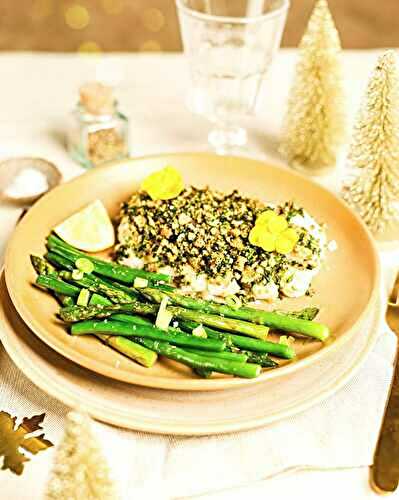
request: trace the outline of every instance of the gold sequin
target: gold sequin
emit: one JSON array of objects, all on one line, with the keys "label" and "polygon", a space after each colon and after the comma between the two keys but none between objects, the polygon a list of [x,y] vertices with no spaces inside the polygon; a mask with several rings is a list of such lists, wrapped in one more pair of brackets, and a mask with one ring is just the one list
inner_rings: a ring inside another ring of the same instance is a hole
[{"label": "gold sequin", "polygon": [[88,11],[83,5],[76,4],[67,8],[65,12],[65,21],[68,26],[72,29],[78,30],[83,29],[87,27],[90,21],[90,15]]},{"label": "gold sequin", "polygon": [[101,48],[96,42],[92,41],[87,41],[82,43],[81,43],[78,48],[78,52],[81,53],[92,53],[97,54],[101,52]]},{"label": "gold sequin", "polygon": [[147,30],[153,32],[158,32],[162,29],[165,24],[165,18],[163,14],[159,9],[153,8],[149,8],[143,12],[141,17],[142,23]]},{"label": "gold sequin", "polygon": [[160,43],[154,40],[147,40],[140,45],[139,50],[144,52],[148,51],[152,51],[156,52],[157,51],[161,51],[161,47]]}]

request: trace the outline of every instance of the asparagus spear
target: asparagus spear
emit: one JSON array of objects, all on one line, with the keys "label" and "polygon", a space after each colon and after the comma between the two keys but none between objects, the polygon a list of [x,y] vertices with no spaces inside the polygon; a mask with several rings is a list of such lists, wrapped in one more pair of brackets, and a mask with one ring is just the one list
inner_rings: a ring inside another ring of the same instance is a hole
[{"label": "asparagus spear", "polygon": [[261,353],[243,350],[232,348],[232,354],[237,352],[241,355],[247,355],[247,361],[251,363],[259,364],[261,366],[265,368],[274,368],[278,367],[278,363],[271,359],[267,353]]},{"label": "asparagus spear", "polygon": [[66,258],[53,252],[47,252],[45,255],[45,259],[52,264],[55,268],[73,271],[75,268],[74,262],[69,259]]},{"label": "asparagus spear", "polygon": [[148,315],[157,313],[158,307],[156,304],[146,304],[136,301],[129,304],[114,304],[106,306],[101,304],[95,305],[90,305],[85,307],[77,306],[62,308],[59,313],[62,320],[69,323],[96,318],[107,318],[114,314],[122,312],[126,313]]},{"label": "asparagus spear", "polygon": [[84,274],[80,279],[74,279],[73,274],[69,271],[61,271],[59,274],[60,278],[72,283],[83,288],[86,288],[92,292],[104,295],[108,298],[115,303],[129,303],[136,298],[132,296],[123,291],[113,287],[103,282],[96,277],[89,274]]},{"label": "asparagus spear", "polygon": [[[262,353],[257,353],[246,350],[242,350],[233,347],[233,342],[230,335],[220,333],[215,331],[210,334],[210,329],[206,328],[209,337],[225,341],[227,345],[226,348],[228,350],[218,353],[217,357],[222,357],[226,359],[235,359],[238,361],[240,357],[242,362],[248,361],[262,366],[263,367],[275,367],[279,365],[269,358],[268,354]],[[133,324],[153,324],[150,320],[139,316],[135,316],[124,314],[116,314],[110,317],[112,319]],[[290,350],[286,350],[285,346],[281,349],[277,343],[276,349],[284,352],[281,353],[291,354]],[[190,332],[198,325],[195,323],[192,323],[190,328],[185,329]],[[175,332],[183,331],[175,328],[169,328],[168,331]],[[240,340],[244,341],[244,346],[245,344],[246,337],[239,337]],[[205,373],[200,373],[200,376],[205,376]],[[252,343],[253,339],[247,339]],[[266,347],[271,343],[268,342]],[[194,351],[201,355],[200,352]],[[189,351],[193,349],[185,349]]]},{"label": "asparagus spear", "polygon": [[[73,297],[79,295],[81,289],[50,275],[39,275],[36,280],[36,284],[40,286],[61,294],[64,295]],[[69,306],[72,308],[78,306]]]},{"label": "asparagus spear", "polygon": [[281,311],[276,310],[272,312],[288,315],[290,316],[305,320],[312,321],[315,319],[319,312],[319,308],[315,307],[308,307],[301,310],[295,311],[290,311],[289,313],[282,311]]},{"label": "asparagus spear", "polygon": [[75,300],[70,296],[65,295],[55,292],[54,293],[54,294],[59,302],[63,307],[66,307],[75,305]]},{"label": "asparagus spear", "polygon": [[146,367],[152,367],[156,361],[158,356],[155,352],[127,338],[119,336],[112,336],[101,334],[97,334],[96,336],[101,339],[104,343]]},{"label": "asparagus spear", "polygon": [[30,259],[33,267],[38,275],[56,275],[57,273],[55,268],[51,264],[41,257],[33,255],[30,255]]},{"label": "asparagus spear", "polygon": [[166,342],[159,342],[144,338],[137,338],[136,341],[148,348],[155,351],[159,354],[189,366],[197,370],[205,370],[205,373],[213,371],[237,376],[245,378],[256,378],[261,372],[261,366],[249,363],[237,363],[239,362],[223,359],[213,358],[192,353],[177,347],[171,345]]},{"label": "asparagus spear", "polygon": [[200,355],[204,355],[208,357],[231,360],[234,361],[244,363],[248,360],[248,356],[245,354],[226,351],[218,352],[209,352],[199,349],[185,348],[186,351],[189,352]]},{"label": "asparagus spear", "polygon": [[153,322],[149,319],[140,316],[124,314],[116,314],[111,316],[112,321],[113,320],[125,322],[132,324],[140,325],[153,326]]},{"label": "asparagus spear", "polygon": [[[231,331],[258,338],[263,339],[267,336],[268,328],[262,325],[257,325],[244,321],[229,318],[225,318],[214,315],[205,314],[200,311],[187,310],[180,307],[171,307],[167,309],[172,313],[175,318],[193,321],[223,330]],[[63,320],[67,322],[75,322],[88,319],[96,318],[105,318],[117,313],[130,313],[142,315],[153,315],[157,313],[158,307],[156,304],[144,304],[138,301],[127,304],[115,304],[108,306],[96,305],[84,307],[75,306],[61,309],[60,315]]]},{"label": "asparagus spear", "polygon": [[99,259],[79,251],[72,247],[56,236],[52,234],[48,237],[47,244],[48,248],[53,252],[69,259],[75,263],[77,259],[84,257],[91,261],[94,265],[94,272],[117,281],[118,281],[132,285],[136,277],[140,277],[148,280],[152,282],[162,281],[166,282],[170,282],[170,277],[171,276],[159,273],[153,273],[142,270],[130,268],[130,267]]},{"label": "asparagus spear", "polygon": [[[48,252],[45,256],[46,260],[47,260],[57,268],[63,270],[73,271],[75,268],[74,261],[64,257],[53,252]],[[131,288],[117,282],[104,277],[101,278],[97,276],[89,275],[96,279],[96,282],[101,282],[104,286],[108,286],[114,289],[120,290],[131,296],[131,297],[138,298],[140,295]]]},{"label": "asparagus spear", "polygon": [[130,325],[126,323],[111,320],[99,321],[88,320],[72,325],[71,330],[71,335],[76,335],[95,334],[100,333],[120,336],[133,337],[144,337],[156,340],[169,342],[174,345],[192,347],[209,351],[223,351],[226,346],[224,342],[218,339],[205,339],[197,337],[181,332],[173,333],[169,331],[167,332],[151,326],[137,325]]},{"label": "asparagus spear", "polygon": [[89,303],[89,305],[111,305],[112,303],[110,300],[103,296],[96,293],[93,293],[91,296]]},{"label": "asparagus spear", "polygon": [[207,369],[199,368],[194,368],[193,370],[198,376],[202,378],[209,379],[212,375],[212,371]]},{"label": "asparagus spear", "polygon": [[[246,351],[253,351],[261,353],[268,353],[281,358],[290,359],[295,358],[295,352],[292,347],[286,345],[268,341],[254,339],[239,335],[228,334],[217,331],[205,326],[204,328],[209,338],[217,338],[225,341],[229,350],[233,346],[237,347]],[[200,324],[193,321],[179,321],[179,327],[185,331],[190,332]]]},{"label": "asparagus spear", "polygon": [[[298,333],[324,341],[329,335],[329,329],[325,325],[278,312],[269,312],[247,307],[235,308],[226,305],[182,295],[176,292],[156,290],[154,289],[146,288],[141,291],[152,300],[159,303],[165,297],[169,297],[172,303],[176,305],[200,312],[211,314],[218,314],[230,318],[247,321],[262,325],[266,325],[274,329]],[[208,325],[212,327],[217,325]]]}]

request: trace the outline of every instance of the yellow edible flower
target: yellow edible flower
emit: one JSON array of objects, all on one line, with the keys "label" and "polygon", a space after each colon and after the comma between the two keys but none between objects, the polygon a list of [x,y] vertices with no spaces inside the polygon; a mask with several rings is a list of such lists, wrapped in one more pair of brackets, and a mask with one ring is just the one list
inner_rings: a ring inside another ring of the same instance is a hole
[{"label": "yellow edible flower", "polygon": [[147,192],[153,200],[167,200],[175,198],[183,191],[184,187],[182,176],[173,166],[168,166],[151,174],[145,178],[141,185],[141,189]]},{"label": "yellow edible flower", "polygon": [[288,254],[293,250],[298,240],[298,236],[295,230],[288,227],[288,221],[282,216],[277,215],[273,210],[268,210],[259,215],[256,222],[249,235],[249,243],[260,247],[267,252],[275,251],[282,254]]}]

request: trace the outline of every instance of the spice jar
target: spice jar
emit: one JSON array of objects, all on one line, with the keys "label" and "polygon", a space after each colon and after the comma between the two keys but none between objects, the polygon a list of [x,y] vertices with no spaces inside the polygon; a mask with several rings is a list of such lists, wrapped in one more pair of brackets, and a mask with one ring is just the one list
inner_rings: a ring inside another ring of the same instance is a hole
[{"label": "spice jar", "polygon": [[122,159],[129,156],[128,137],[128,118],[117,109],[117,103],[113,95],[112,88],[97,82],[93,82],[82,86],[80,90],[80,99],[77,107],[73,112],[68,137],[68,149],[72,158],[85,167],[93,167],[112,160]]}]

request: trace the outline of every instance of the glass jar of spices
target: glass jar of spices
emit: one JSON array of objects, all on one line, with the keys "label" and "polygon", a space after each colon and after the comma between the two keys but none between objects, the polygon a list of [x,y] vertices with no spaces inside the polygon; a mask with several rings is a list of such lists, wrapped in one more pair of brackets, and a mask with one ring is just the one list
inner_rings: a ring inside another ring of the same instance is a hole
[{"label": "glass jar of spices", "polygon": [[93,82],[82,86],[80,90],[80,100],[72,115],[72,121],[68,135],[68,149],[72,158],[87,168],[95,166],[114,160],[122,159],[129,156],[128,135],[128,118],[118,110],[116,101],[113,95],[112,88],[97,82]]}]

